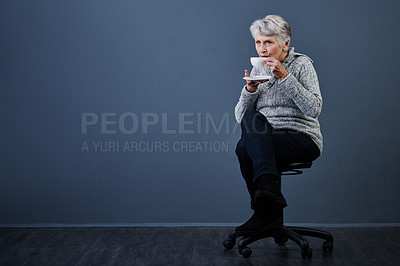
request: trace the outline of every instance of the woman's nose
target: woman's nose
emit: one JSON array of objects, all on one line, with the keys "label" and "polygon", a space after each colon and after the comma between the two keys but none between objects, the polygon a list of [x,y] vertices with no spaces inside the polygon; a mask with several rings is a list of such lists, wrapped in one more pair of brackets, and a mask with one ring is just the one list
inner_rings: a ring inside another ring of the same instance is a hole
[{"label": "woman's nose", "polygon": [[261,50],[264,52],[267,52],[267,47],[264,45],[263,45]]}]

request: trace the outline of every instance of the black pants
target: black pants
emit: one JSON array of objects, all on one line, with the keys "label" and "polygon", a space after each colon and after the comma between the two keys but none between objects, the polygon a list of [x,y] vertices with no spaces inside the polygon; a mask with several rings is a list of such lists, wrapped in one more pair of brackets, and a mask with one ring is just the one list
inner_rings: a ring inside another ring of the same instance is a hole
[{"label": "black pants", "polygon": [[242,175],[246,183],[251,199],[251,209],[256,210],[265,209],[265,206],[259,206],[254,202],[255,182],[257,178],[263,175],[274,175],[280,179],[280,165],[292,162],[301,162],[312,161],[319,157],[320,153],[317,145],[305,134],[291,130],[274,130],[263,114],[254,110],[247,110],[244,115],[241,123],[242,133],[241,138],[238,143],[236,149]]}]

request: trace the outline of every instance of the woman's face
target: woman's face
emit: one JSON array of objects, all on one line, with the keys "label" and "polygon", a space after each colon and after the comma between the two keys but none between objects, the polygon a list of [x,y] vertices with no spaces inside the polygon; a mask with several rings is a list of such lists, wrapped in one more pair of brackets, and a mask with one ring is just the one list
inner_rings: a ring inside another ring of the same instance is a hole
[{"label": "woman's face", "polygon": [[281,62],[285,60],[287,54],[286,50],[288,49],[289,42],[288,40],[282,48],[279,43],[276,39],[275,36],[264,36],[257,34],[256,35],[255,42],[255,46],[259,57],[273,57]]}]

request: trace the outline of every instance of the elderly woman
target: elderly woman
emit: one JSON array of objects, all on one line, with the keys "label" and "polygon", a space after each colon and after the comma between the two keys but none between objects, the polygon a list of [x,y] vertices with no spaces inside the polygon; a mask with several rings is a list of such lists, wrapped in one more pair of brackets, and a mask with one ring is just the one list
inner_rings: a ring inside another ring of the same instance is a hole
[{"label": "elderly woman", "polygon": [[[237,235],[249,235],[261,233],[274,227],[283,226],[282,215],[283,209],[287,204],[280,190],[280,166],[285,163],[311,161],[319,157],[322,151],[322,137],[318,120],[322,105],[322,100],[317,75],[310,58],[305,55],[295,52],[293,47],[289,47],[291,32],[289,24],[281,17],[274,15],[269,15],[262,19],[257,20],[251,25],[250,30],[255,42],[255,47],[259,57],[265,58],[265,69],[262,70],[272,76],[268,81],[248,81],[242,90],[239,100],[235,108],[235,114],[237,121],[241,124],[242,134],[236,148],[236,152],[240,165],[241,172],[246,183],[251,199],[251,207],[255,212],[248,221],[236,228]],[[246,69],[245,76],[255,76],[259,73],[260,69],[252,68],[251,75]]]}]

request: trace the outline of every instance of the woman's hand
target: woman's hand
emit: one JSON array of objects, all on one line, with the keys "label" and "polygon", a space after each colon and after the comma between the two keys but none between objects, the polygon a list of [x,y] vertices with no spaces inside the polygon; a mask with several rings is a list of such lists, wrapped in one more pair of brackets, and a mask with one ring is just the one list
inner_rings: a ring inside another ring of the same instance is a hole
[{"label": "woman's hand", "polygon": [[267,67],[271,70],[272,74],[276,76],[278,79],[282,80],[289,74],[283,66],[280,61],[276,59],[273,57],[267,57],[266,62]]},{"label": "woman's hand", "polygon": [[[253,93],[258,90],[258,85],[264,82],[265,81],[256,81],[258,82],[247,80],[246,90],[251,93]],[[250,76],[248,71],[249,70],[245,69],[245,77],[249,77]]]}]

